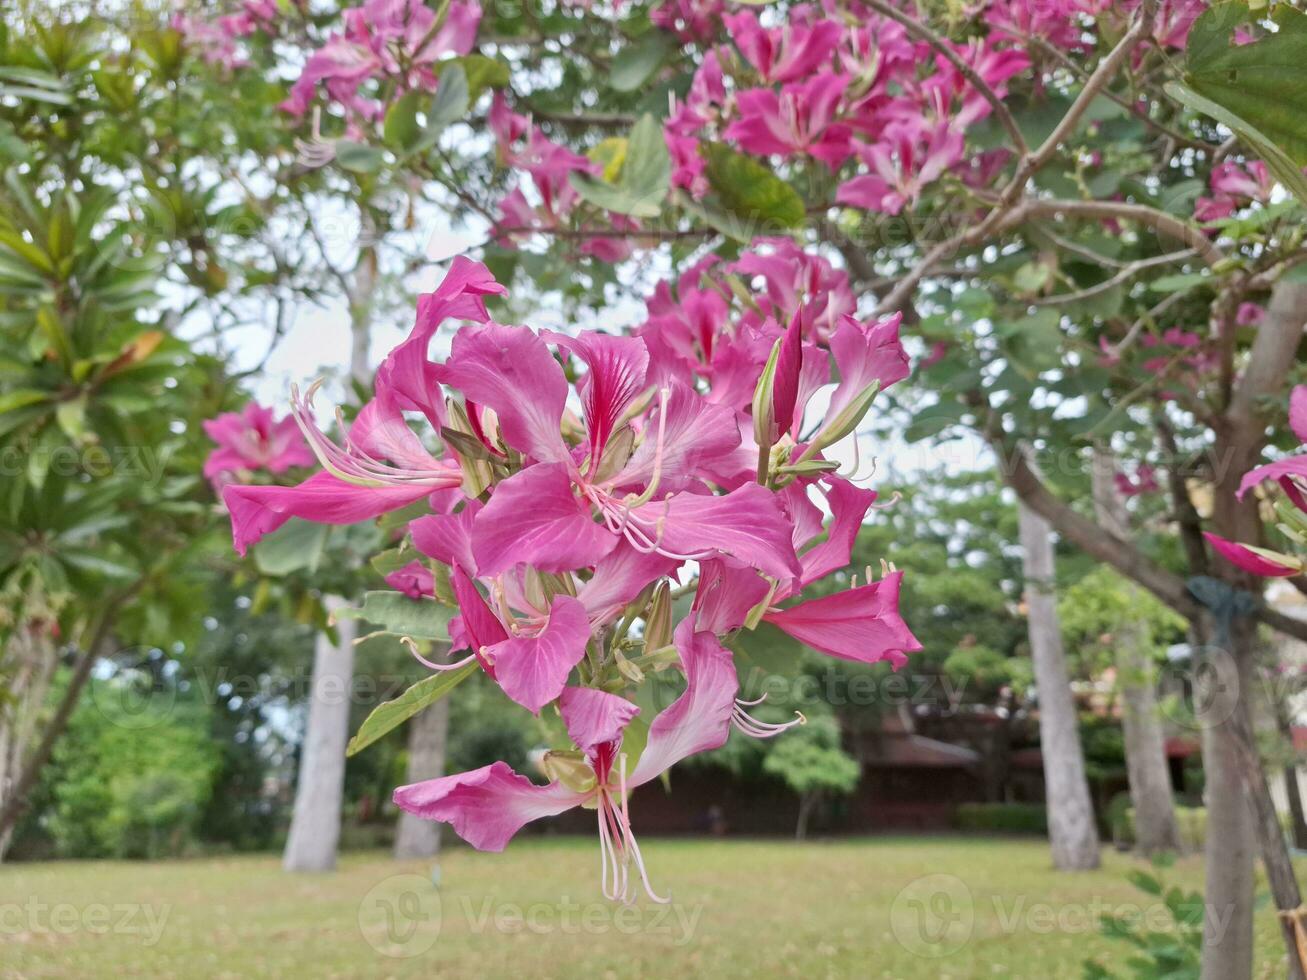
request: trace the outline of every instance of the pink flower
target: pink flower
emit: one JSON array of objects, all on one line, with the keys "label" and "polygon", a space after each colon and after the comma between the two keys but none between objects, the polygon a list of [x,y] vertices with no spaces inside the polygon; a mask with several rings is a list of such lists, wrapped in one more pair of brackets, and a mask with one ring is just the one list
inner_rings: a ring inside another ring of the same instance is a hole
[{"label": "pink flower", "polygon": [[666,0],[649,11],[649,19],[656,26],[673,33],[684,42],[703,42],[712,40],[717,34],[719,21],[725,8],[724,0]]},{"label": "pink flower", "polygon": [[1239,305],[1236,314],[1236,323],[1241,326],[1259,325],[1265,317],[1265,308],[1260,304],[1253,302],[1244,302]]},{"label": "pink flower", "polygon": [[940,123],[930,130],[899,127],[895,135],[874,143],[859,143],[854,146],[859,157],[872,171],[843,183],[837,190],[836,199],[838,203],[894,215],[916,202],[924,188],[962,160],[963,137],[946,123]]},{"label": "pink flower", "polygon": [[218,446],[206,460],[203,471],[205,478],[213,479],[221,474],[247,470],[280,474],[293,467],[313,465],[315,458],[298,429],[295,419],[291,415],[277,421],[272,410],[251,401],[239,412],[225,413],[203,423],[204,431]]},{"label": "pink flower", "polygon": [[1224,161],[1213,168],[1210,180],[1210,186],[1217,195],[1225,195],[1236,199],[1254,201],[1262,203],[1269,201],[1275,182],[1264,162],[1257,160],[1247,162],[1246,168],[1233,161]]},{"label": "pink flower", "polygon": [[770,29],[763,28],[752,11],[743,11],[723,18],[734,42],[766,83],[784,83],[802,80],[829,66],[832,55],[842,35],[843,29],[836,21],[820,20],[810,24],[789,23],[781,27]]},{"label": "pink flower", "polygon": [[1303,570],[1301,561],[1264,549],[1236,543],[1210,532],[1203,532],[1203,535],[1221,556],[1238,567],[1259,577],[1286,577],[1301,574]]},{"label": "pink flower", "polygon": [[725,136],[733,140],[746,152],[761,155],[777,154],[782,156],[809,155],[823,162],[834,172],[851,153],[849,125],[835,121],[839,100],[850,82],[847,75],[825,72],[814,76],[806,82],[786,84],[778,93],[770,89],[751,89],[738,94],[739,118],[726,129]]},{"label": "pink flower", "polygon": [[666,902],[653,891],[629,816],[629,791],[654,779],[691,754],[719,747],[726,741],[737,706],[738,679],[730,655],[709,632],[694,632],[688,618],[676,629],[676,648],[688,681],[684,693],[650,723],[644,748],[629,774],[623,746],[624,731],[641,709],[623,697],[593,689],[570,687],[561,692],[560,712],[576,752],[548,754],[545,765],[553,780],[547,785],[535,785],[500,761],[477,770],[400,787],[393,796],[398,807],[424,818],[450,823],[457,834],[479,850],[500,851],[527,822],[585,805],[596,809],[601,853],[602,890],[608,899],[630,901],[632,886],[630,867],[633,863],[646,894],[655,901]]}]

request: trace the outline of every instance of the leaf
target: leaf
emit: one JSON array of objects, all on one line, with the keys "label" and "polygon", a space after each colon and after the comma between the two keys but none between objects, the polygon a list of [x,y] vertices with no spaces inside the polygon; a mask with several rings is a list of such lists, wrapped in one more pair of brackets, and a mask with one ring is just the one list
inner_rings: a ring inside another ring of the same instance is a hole
[{"label": "leaf", "polygon": [[699,151],[707,162],[706,172],[709,182],[719,201],[727,212],[756,226],[753,235],[764,234],[771,230],[790,229],[803,223],[805,216],[804,201],[789,184],[779,178],[765,165],[757,160],[739,153],[722,143],[702,143]]},{"label": "leaf", "polygon": [[50,392],[34,389],[16,389],[0,395],[0,415],[23,407],[51,400],[52,396]]},{"label": "leaf", "polygon": [[475,102],[485,90],[503,88],[509,84],[510,76],[509,66],[501,60],[480,54],[471,54],[451,60],[450,64],[457,64],[462,67],[466,77],[470,102]]},{"label": "leaf", "polygon": [[926,408],[916,414],[903,433],[903,437],[907,443],[912,443],[936,436],[960,421],[963,413],[962,405],[948,400]]},{"label": "leaf", "polygon": [[1154,876],[1138,869],[1133,869],[1127,875],[1128,880],[1138,888],[1146,893],[1159,896],[1163,894],[1163,887],[1160,881]]},{"label": "leaf", "polygon": [[401,724],[450,693],[455,687],[478,669],[479,665],[474,662],[454,670],[439,672],[416,683],[395,699],[383,703],[373,710],[347,745],[346,754],[352,756],[373,743]]},{"label": "leaf", "polygon": [[365,592],[363,605],[359,609],[350,608],[337,611],[337,618],[351,618],[365,620],[382,627],[385,632],[418,640],[448,640],[448,623],[455,611],[429,598],[413,599],[399,592],[381,590]]},{"label": "leaf", "polygon": [[264,575],[279,577],[301,570],[315,571],[322,556],[330,529],[326,526],[312,523],[298,518],[292,518],[287,524],[266,536],[252,548],[256,567]]},{"label": "leaf", "polygon": [[384,160],[384,153],[380,149],[350,140],[340,140],[335,143],[336,159],[341,168],[355,172],[366,173],[375,172],[381,165]]},{"label": "leaf", "polygon": [[658,215],[669,188],[671,172],[671,163],[660,125],[651,115],[645,114],[635,123],[628,140],[624,160],[616,181],[611,183],[576,171],[570,175],[571,184],[586,201],[609,211],[640,217],[650,218]]},{"label": "leaf", "polygon": [[468,77],[461,64],[452,63],[440,76],[438,89],[428,112],[425,138],[433,144],[446,127],[466,116],[470,103],[470,97]]},{"label": "leaf", "polygon": [[424,131],[416,118],[422,99],[422,93],[413,90],[394,102],[386,112],[383,130],[383,137],[386,143],[394,149],[401,151],[406,151],[416,144]]},{"label": "leaf", "polygon": [[621,50],[613,59],[608,83],[611,88],[619,92],[634,92],[644,85],[675,48],[669,35],[661,31],[652,31]]}]

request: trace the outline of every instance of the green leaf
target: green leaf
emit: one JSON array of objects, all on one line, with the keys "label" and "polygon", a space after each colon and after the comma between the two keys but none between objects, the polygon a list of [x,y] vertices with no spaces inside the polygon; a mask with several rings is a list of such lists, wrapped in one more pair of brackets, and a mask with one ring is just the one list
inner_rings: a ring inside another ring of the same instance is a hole
[{"label": "green leaf", "polygon": [[347,745],[346,756],[352,756],[373,743],[401,724],[450,693],[455,687],[478,669],[479,665],[474,662],[460,668],[434,674],[416,683],[397,698],[383,703],[373,710]]},{"label": "green leaf", "polygon": [[641,88],[662,64],[674,49],[674,44],[669,35],[661,31],[652,31],[621,50],[613,59],[608,83],[611,88],[619,92],[633,92]]},{"label": "green leaf", "polygon": [[706,161],[706,174],[717,199],[726,211],[753,226],[753,236],[771,231],[790,229],[803,223],[805,216],[804,202],[794,188],[774,174],[766,165],[753,158],[739,153],[722,143],[702,143],[699,151]]},{"label": "green leaf", "polygon": [[385,632],[418,640],[448,640],[448,622],[455,611],[429,598],[413,599],[399,592],[381,590],[365,592],[362,608],[338,610],[337,618],[354,618],[368,621],[382,627]]},{"label": "green leaf", "polygon": [[392,104],[386,113],[384,122],[383,135],[385,142],[395,150],[406,151],[416,144],[423,132],[417,118],[423,96],[419,91],[410,91]]},{"label": "green leaf", "polygon": [[343,168],[354,172],[365,173],[374,172],[379,169],[384,160],[384,153],[380,149],[350,140],[339,140],[335,146],[337,163]]},{"label": "green leaf", "polygon": [[451,64],[459,64],[463,69],[466,77],[470,102],[475,102],[485,90],[507,87],[510,80],[510,70],[508,65],[499,59],[480,54],[471,54],[451,60]]},{"label": "green leaf", "polygon": [[429,109],[424,141],[431,141],[426,145],[432,145],[446,127],[466,117],[470,103],[470,94],[468,77],[462,65],[457,63],[451,63],[440,76],[438,89]]},{"label": "green leaf", "polygon": [[1161,883],[1156,877],[1141,870],[1135,869],[1127,873],[1127,878],[1139,889],[1151,895],[1162,895],[1163,887]]},{"label": "green leaf", "polygon": [[324,525],[315,524],[298,518],[292,518],[287,524],[266,536],[253,547],[253,555],[256,567],[264,575],[279,577],[301,570],[315,571],[323,553],[330,528]]},{"label": "green leaf", "polygon": [[19,408],[51,400],[52,396],[50,392],[34,389],[16,389],[0,395],[0,414],[7,413]]},{"label": "green leaf", "polygon": [[660,125],[651,115],[645,114],[637,121],[629,136],[624,161],[616,181],[612,183],[576,172],[569,175],[572,185],[582,197],[590,203],[613,212],[647,218],[656,217],[669,190],[671,163]]},{"label": "green leaf", "polygon": [[1211,278],[1203,273],[1179,273],[1160,277],[1150,282],[1149,287],[1153,292],[1168,293],[1183,291],[1205,283]]},{"label": "green leaf", "polygon": [[913,443],[937,436],[961,420],[963,412],[960,404],[950,401],[939,403],[924,409],[917,413],[904,431],[903,436],[906,442]]}]

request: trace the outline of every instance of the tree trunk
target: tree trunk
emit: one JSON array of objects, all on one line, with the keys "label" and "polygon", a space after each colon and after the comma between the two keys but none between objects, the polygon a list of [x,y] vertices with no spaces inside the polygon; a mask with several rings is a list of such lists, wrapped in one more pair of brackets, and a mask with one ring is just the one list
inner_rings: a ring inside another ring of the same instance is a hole
[{"label": "tree trunk", "polygon": [[[1142,853],[1150,856],[1163,852],[1180,850],[1180,837],[1173,804],[1173,792],[1165,752],[1165,742],[1156,697],[1156,671],[1146,644],[1150,641],[1142,624],[1122,622],[1114,631],[1117,653],[1116,659],[1122,702],[1122,722],[1130,797],[1134,808],[1136,848]],[[1129,540],[1129,520],[1124,501],[1114,485],[1115,459],[1109,450],[1097,447],[1093,454],[1092,482],[1096,516],[1106,531],[1122,540]],[[1140,588],[1127,580],[1122,586],[1137,598]]]},{"label": "tree trunk", "polygon": [[[354,654],[355,620],[335,624],[340,640],[334,647],[324,634],[317,637],[304,744],[301,756],[291,825],[282,865],[288,871],[331,871],[335,866],[343,806],[344,752],[348,737]],[[378,266],[372,223],[367,211],[363,210],[359,253],[347,299],[351,316],[350,381],[365,386],[369,379],[370,303],[377,284]],[[326,596],[324,602],[330,613],[345,603],[340,597]]]},{"label": "tree trunk", "polygon": [[819,800],[820,796],[818,792],[815,791],[801,794],[795,836],[796,840],[801,841],[806,840],[810,817]]},{"label": "tree trunk", "polygon": [[1286,794],[1291,820],[1291,832],[1295,848],[1301,850],[1307,850],[1307,818],[1304,814],[1302,797],[1298,779],[1298,771],[1296,765],[1284,766],[1283,773]]},{"label": "tree trunk", "polygon": [[1023,550],[1030,644],[1039,702],[1039,722],[1047,804],[1050,841],[1054,864],[1059,870],[1089,870],[1099,866],[1098,840],[1079,736],[1077,717],[1065,660],[1055,602],[1053,545],[1049,523],[1023,504],[1019,504],[1019,533]]},{"label": "tree trunk", "polygon": [[[0,655],[0,666],[8,679],[0,703],[0,809],[6,807],[18,797],[20,780],[28,755],[28,747],[43,709],[57,660],[57,653],[53,637],[44,623],[33,626],[17,625],[12,629],[4,650]],[[17,823],[16,819],[0,829],[0,862],[4,858]]]},{"label": "tree trunk", "polygon": [[[408,742],[407,782],[411,783],[440,777],[444,774],[449,714],[449,698],[442,698],[411,719],[409,723]],[[423,819],[407,811],[401,811],[394,846],[394,858],[401,859],[434,858],[439,854],[442,826],[439,822]]]},{"label": "tree trunk", "polygon": [[[291,826],[283,858],[283,868],[288,871],[320,872],[334,870],[341,826],[345,757],[349,727],[354,650],[355,620],[337,622],[338,643],[332,643],[328,635],[322,632],[316,639],[306,731],[301,753]],[[329,611],[340,607],[342,601],[336,597],[326,597]]]}]

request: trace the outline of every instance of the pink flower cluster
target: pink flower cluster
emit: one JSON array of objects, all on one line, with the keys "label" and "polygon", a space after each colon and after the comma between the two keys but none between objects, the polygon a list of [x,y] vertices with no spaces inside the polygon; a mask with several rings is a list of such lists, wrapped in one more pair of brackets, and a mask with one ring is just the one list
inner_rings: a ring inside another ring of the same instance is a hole
[{"label": "pink flower cluster", "polygon": [[[373,397],[337,443],[316,427],[311,410],[312,391],[294,397],[294,414],[324,469],[297,486],[228,486],[224,493],[239,551],[293,517],[334,524],[364,520],[425,500],[428,512],[407,526],[414,561],[389,578],[393,588],[457,607],[448,634],[464,660],[432,670],[477,667],[533,714],[555,704],[575,748],[547,756],[548,785],[536,785],[503,763],[400,788],[394,798],[407,811],[447,823],[477,848],[499,851],[526,822],[580,805],[596,808],[606,896],[628,900],[638,881],[654,897],[629,820],[628,793],[691,754],[723,745],[732,725],[753,737],[775,736],[791,726],[762,722],[747,713],[725,636],[766,621],[816,650],[850,661],[902,663],[919,645],[897,610],[901,574],[891,567],[819,598],[802,598],[805,588],[848,565],[855,537],[876,495],[839,476],[823,451],[853,433],[876,394],[909,373],[897,316],[868,324],[857,319],[842,274],[780,241],[764,242],[732,264],[704,263],[649,300],[649,319],[631,336],[586,331],[573,336],[494,322],[485,297],[505,292],[483,265],[460,257],[436,291],[421,298],[413,330],[379,368]],[[655,671],[683,673],[685,690],[628,745],[623,736],[640,714],[633,692]],[[735,311],[719,287],[732,278],[761,282],[761,294]],[[432,361],[427,350],[437,329],[460,320],[445,361]],[[444,439],[433,454],[407,422],[419,415]],[[837,376],[827,409],[805,421],[807,402]],[[672,589],[694,594],[678,625],[673,623]]]},{"label": "pink flower cluster", "polygon": [[274,33],[280,13],[275,0],[243,0],[237,12],[212,19],[181,13],[175,14],[172,20],[172,27],[183,35],[188,42],[200,49],[201,57],[207,62],[229,71],[249,64],[237,41],[259,31]]},{"label": "pink flower cluster", "polygon": [[343,11],[343,30],[331,36],[323,46],[309,56],[281,109],[295,116],[303,115],[312,105],[320,86],[331,100],[345,107],[356,129],[362,121],[375,123],[381,119],[389,101],[411,90],[434,91],[438,80],[437,62],[446,55],[466,55],[473,47],[482,11],[476,0],[456,0],[449,4],[443,19],[437,24],[437,12],[421,0],[368,0],[361,6]]},{"label": "pink flower cluster", "polygon": [[[665,123],[665,139],[674,163],[673,184],[701,198],[708,190],[698,146],[705,140],[726,139],[747,154],[819,161],[835,174],[853,159],[866,170],[839,185],[835,202],[894,215],[915,203],[924,188],[963,161],[965,129],[990,114],[992,107],[949,61],[911,37],[899,23],[867,11],[854,20],[839,19],[833,11],[805,5],[793,9],[784,23],[768,27],[749,9],[723,16],[734,47],[719,45],[706,53],[687,96]],[[1030,59],[999,32],[955,47],[957,53],[1001,97],[1009,79],[1028,68]],[[930,64],[933,70],[923,76],[921,65]]]}]

